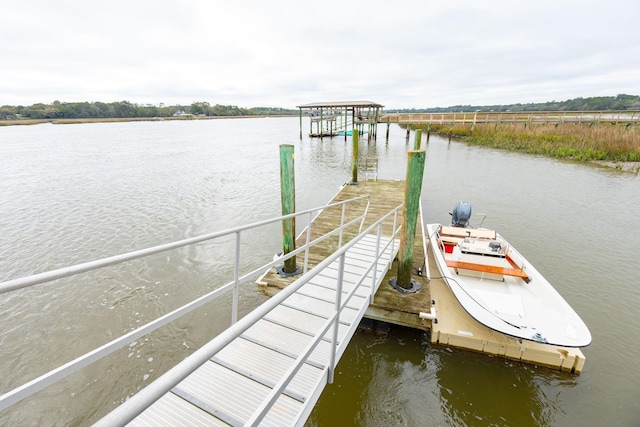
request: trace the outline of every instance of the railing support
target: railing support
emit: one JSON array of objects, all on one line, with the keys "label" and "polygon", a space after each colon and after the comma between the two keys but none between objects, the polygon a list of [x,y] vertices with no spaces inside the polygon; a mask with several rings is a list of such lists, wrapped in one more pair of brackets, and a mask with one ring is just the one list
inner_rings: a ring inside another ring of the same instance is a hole
[{"label": "railing support", "polygon": [[328,383],[332,384],[334,380],[336,360],[337,343],[338,337],[340,314],[342,295],[344,271],[346,252],[344,252],[340,257],[337,281],[336,286],[336,297],[335,301],[336,317],[334,321],[333,331],[331,343],[331,348],[330,359],[328,369]]},{"label": "railing support", "polygon": [[339,236],[338,249],[342,246],[343,233],[344,227],[345,215],[346,207],[344,204],[342,207],[341,217],[340,228]]},{"label": "railing support", "polygon": [[241,234],[239,230],[236,234],[235,252],[234,271],[234,282],[232,294],[232,311],[231,324],[236,324],[238,315],[239,295],[239,285],[240,283],[239,278],[240,250],[240,246]]},{"label": "railing support", "polygon": [[309,245],[311,237],[312,214],[312,213],[313,212],[309,212],[308,215],[308,222],[306,230],[306,242],[305,246],[306,246],[305,252],[303,269],[303,273],[306,273],[308,269],[309,249]]}]

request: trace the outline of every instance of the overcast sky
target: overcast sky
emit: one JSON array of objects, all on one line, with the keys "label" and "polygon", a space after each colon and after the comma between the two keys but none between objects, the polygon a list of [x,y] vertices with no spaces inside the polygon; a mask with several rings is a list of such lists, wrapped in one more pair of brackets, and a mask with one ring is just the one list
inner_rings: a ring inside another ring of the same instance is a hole
[{"label": "overcast sky", "polygon": [[415,108],[459,105],[482,105],[556,101],[582,97],[624,94],[640,95],[640,0],[488,0],[342,1],[325,0],[303,1],[125,0],[0,0],[0,105],[87,101],[113,102],[125,100],[140,104],[190,104],[197,101],[248,107],[266,106],[292,108],[301,104],[320,101],[371,100],[392,108]]}]

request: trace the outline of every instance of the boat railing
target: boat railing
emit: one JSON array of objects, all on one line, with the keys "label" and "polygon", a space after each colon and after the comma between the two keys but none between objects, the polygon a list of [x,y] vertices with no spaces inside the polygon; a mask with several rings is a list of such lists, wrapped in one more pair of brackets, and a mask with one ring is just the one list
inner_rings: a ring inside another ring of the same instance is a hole
[{"label": "boat railing", "polygon": [[505,250],[505,256],[510,264],[514,267],[518,268],[523,271],[527,270],[526,269],[526,265],[524,261],[524,257],[512,246],[508,244]]},{"label": "boat railing", "polygon": [[[358,240],[378,226],[381,234],[382,222],[390,216],[394,216],[394,230],[396,230],[398,207],[362,232],[363,224],[369,208],[370,199],[368,194],[347,200],[333,203],[288,215],[280,216],[246,225],[197,236],[101,259],[7,281],[0,283],[0,294],[14,291],[91,271],[183,247],[235,236],[235,255],[232,279],[214,290],[136,329],[131,331],[0,396],[0,412],[5,409],[107,356],[140,338],[216,299],[231,292],[232,300],[230,327],[232,331],[223,335],[227,337],[245,327],[234,327],[238,322],[239,286],[267,270],[300,253],[305,252],[304,273],[298,281],[300,286],[314,276],[308,270],[308,253],[311,248],[331,236],[339,234],[339,249],[330,259],[336,259],[353,245],[354,240]],[[244,274],[240,273],[240,253],[241,237],[244,232],[293,218],[306,217],[308,218],[308,224],[303,232],[307,237],[304,245],[281,257],[277,257]],[[314,219],[324,210],[330,208],[342,209],[341,222],[336,228],[311,241],[310,237]],[[356,237],[343,245],[344,230],[352,226],[358,226],[358,233]],[[347,206],[358,209],[355,218],[347,217],[346,212]],[[281,298],[267,300],[269,310],[274,307]],[[252,324],[257,320],[253,314],[243,325]],[[293,291],[282,292],[283,296]]]}]

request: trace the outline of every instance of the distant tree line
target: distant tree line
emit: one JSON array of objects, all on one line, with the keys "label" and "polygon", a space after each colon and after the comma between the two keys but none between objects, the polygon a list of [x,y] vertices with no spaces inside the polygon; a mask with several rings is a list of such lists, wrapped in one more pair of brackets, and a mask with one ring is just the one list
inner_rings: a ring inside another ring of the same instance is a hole
[{"label": "distant tree line", "polygon": [[170,106],[146,104],[136,104],[126,101],[108,103],[98,102],[65,102],[55,101],[51,104],[44,104],[40,103],[27,106],[0,106],[0,120],[12,120],[20,118],[34,119],[115,118],[137,118],[170,117],[176,115],[189,114],[205,116],[237,116],[268,115],[283,115],[298,114],[298,110],[291,110],[280,108],[263,107],[249,108],[242,108],[232,105],[211,105],[207,102],[195,102],[190,105],[176,105]]},{"label": "distant tree line", "polygon": [[616,96],[577,98],[564,101],[554,101],[543,103],[535,103],[500,105],[479,106],[467,105],[458,105],[447,107],[443,107],[416,109],[401,109],[385,110],[385,112],[416,113],[457,112],[472,112],[476,111],[487,112],[494,111],[498,112],[545,111],[590,111],[613,110],[640,110],[640,96],[620,94]]}]

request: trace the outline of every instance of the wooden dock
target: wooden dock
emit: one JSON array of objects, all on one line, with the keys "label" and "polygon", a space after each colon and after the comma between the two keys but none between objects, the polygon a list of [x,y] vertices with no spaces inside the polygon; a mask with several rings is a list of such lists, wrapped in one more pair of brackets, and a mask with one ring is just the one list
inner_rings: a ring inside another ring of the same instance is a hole
[{"label": "wooden dock", "polygon": [[381,115],[379,119],[381,123],[413,124],[414,125],[427,124],[450,125],[503,124],[521,124],[525,125],[538,124],[584,124],[595,125],[602,124],[625,125],[633,125],[637,126],[640,122],[640,111],[582,111],[516,112],[468,112],[446,113],[386,113]]},{"label": "wooden dock", "polygon": [[[430,312],[431,302],[427,278],[417,274],[419,268],[424,273],[424,246],[421,219],[419,214],[414,252],[414,271],[413,280],[419,284],[422,289],[416,293],[404,295],[397,291],[389,284],[389,280],[397,275],[397,263],[395,262],[384,278],[375,296],[374,300],[365,313],[366,318],[383,321],[404,326],[425,330],[430,330],[430,321],[419,318],[419,312]],[[340,201],[367,194],[371,196],[371,201],[364,227],[369,225],[396,206],[403,203],[404,191],[404,181],[367,181],[352,185],[346,185],[334,198],[332,202]],[[293,281],[295,277],[283,278],[274,271],[270,271],[257,282],[260,291],[269,296],[273,295]],[[341,209],[334,209],[323,212],[314,222],[312,229],[314,235],[324,233],[340,222]],[[334,239],[310,254],[310,267],[319,263],[337,249],[337,240]],[[302,232],[296,242],[296,246],[302,246],[305,241],[305,236]],[[357,230],[353,230],[346,238],[352,238]],[[384,234],[389,234],[389,230],[384,230]],[[400,223],[403,218],[399,217]]]}]

